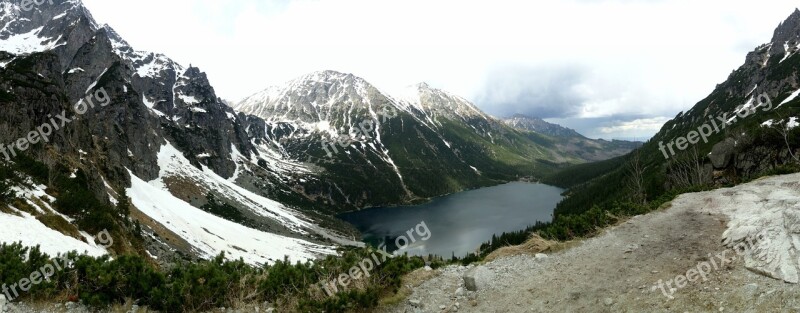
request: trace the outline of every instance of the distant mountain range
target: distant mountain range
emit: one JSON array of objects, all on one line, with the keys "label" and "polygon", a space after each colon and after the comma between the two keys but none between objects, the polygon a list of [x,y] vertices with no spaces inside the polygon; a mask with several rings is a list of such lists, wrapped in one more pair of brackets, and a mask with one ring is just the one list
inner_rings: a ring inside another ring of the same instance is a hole
[{"label": "distant mountain range", "polygon": [[515,114],[502,120],[509,125],[516,128],[523,129],[539,133],[555,137],[582,137],[582,135],[572,129],[564,127],[560,125],[547,122],[540,118],[527,116],[522,114]]},{"label": "distant mountain range", "polygon": [[534,132],[560,139],[557,144],[560,151],[568,151],[579,156],[582,159],[589,161],[600,161],[609,159],[626,154],[642,145],[641,142],[618,140],[609,141],[601,139],[590,139],[573,130],[560,125],[547,122],[541,118],[531,117],[521,114],[515,114],[510,117],[503,119],[506,124],[515,128]]}]

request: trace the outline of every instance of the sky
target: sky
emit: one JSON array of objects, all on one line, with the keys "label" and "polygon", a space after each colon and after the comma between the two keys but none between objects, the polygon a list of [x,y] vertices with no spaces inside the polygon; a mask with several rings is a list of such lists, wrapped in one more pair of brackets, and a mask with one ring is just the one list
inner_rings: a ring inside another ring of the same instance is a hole
[{"label": "sky", "polygon": [[535,1],[405,0],[395,1],[373,0],[140,0],[135,2],[116,0],[82,0],[100,24],[107,23],[137,50],[160,52],[182,64],[195,66],[206,72],[219,97],[236,101],[273,85],[279,85],[298,76],[321,70],[335,70],[361,76],[382,90],[392,90],[421,82],[465,97],[490,114],[500,117],[518,113],[544,118],[576,130],[592,138],[646,140],[659,130],[663,123],[703,99],[736,68],[742,65],[748,52],[771,39],[773,31],[800,3],[788,0],[755,1],[725,0],[565,0]]}]

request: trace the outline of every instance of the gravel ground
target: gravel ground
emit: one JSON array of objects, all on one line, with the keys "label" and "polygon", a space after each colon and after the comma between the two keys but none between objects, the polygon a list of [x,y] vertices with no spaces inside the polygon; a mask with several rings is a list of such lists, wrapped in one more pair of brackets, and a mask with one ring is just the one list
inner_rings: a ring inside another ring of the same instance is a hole
[{"label": "gravel ground", "polygon": [[[800,312],[800,287],[758,274],[745,268],[743,259],[721,244],[721,238],[728,225],[730,212],[715,204],[732,191],[757,193],[759,188],[784,188],[784,192],[800,194],[800,190],[785,182],[789,180],[800,181],[800,175],[762,180],[728,189],[683,195],[674,201],[671,207],[633,218],[571,248],[551,255],[518,255],[499,258],[476,268],[453,266],[440,269],[441,274],[413,289],[412,295],[402,303],[383,311],[392,313],[415,312],[686,312]],[[706,275],[705,281],[693,275],[694,281],[672,293],[669,287],[658,288],[658,280],[668,281],[703,263],[713,263],[716,268]],[[466,291],[463,278],[466,271],[476,271],[477,292]],[[724,252],[730,263],[718,261],[717,255]],[[769,198],[756,201],[774,201]]]},{"label": "gravel ground", "polygon": [[56,304],[37,304],[39,305],[23,303],[11,303],[0,309],[4,313],[30,313],[34,312],[39,313],[90,313],[91,311],[84,306],[76,303]]},{"label": "gravel ground", "polygon": [[[93,311],[82,305],[77,303],[50,304],[13,303],[5,306],[5,308],[0,307],[0,313],[85,313],[102,312],[125,313],[148,313],[155,312],[135,305],[125,305],[116,307],[112,309],[97,311]],[[244,309],[240,309],[220,308],[207,313],[276,313],[276,310],[265,304],[262,306],[250,306]]]}]

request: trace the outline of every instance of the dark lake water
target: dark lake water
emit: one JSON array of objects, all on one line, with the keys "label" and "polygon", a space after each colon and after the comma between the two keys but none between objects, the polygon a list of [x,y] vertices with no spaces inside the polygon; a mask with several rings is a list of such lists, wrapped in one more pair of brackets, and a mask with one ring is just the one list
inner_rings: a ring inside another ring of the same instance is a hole
[{"label": "dark lake water", "polygon": [[[426,204],[413,206],[374,208],[342,214],[338,217],[352,224],[362,232],[365,241],[374,245],[383,241],[386,236],[395,237],[404,236],[408,238],[410,229],[416,241],[400,251],[415,255],[423,255],[434,254],[449,258],[454,252],[456,256],[463,256],[476,250],[480,244],[489,240],[493,234],[520,230],[539,221],[547,222],[551,220],[553,210],[561,198],[562,189],[548,185],[522,182],[513,182],[507,184],[462,192],[437,198]],[[420,237],[428,234],[428,239],[423,241]],[[416,227],[423,222],[425,226]]]}]

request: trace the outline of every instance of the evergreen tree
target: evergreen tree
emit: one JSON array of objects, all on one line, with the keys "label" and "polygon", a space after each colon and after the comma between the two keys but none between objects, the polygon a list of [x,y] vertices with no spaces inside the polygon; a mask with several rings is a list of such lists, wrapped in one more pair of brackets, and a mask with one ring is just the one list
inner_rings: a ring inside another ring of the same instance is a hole
[{"label": "evergreen tree", "polygon": [[131,204],[129,198],[125,189],[122,189],[121,192],[118,192],[119,196],[119,199],[117,205],[117,209],[121,216],[125,218],[126,221],[130,214],[130,206]]},{"label": "evergreen tree", "polygon": [[11,185],[8,180],[14,177],[14,172],[10,167],[5,164],[0,164],[0,205],[6,204],[10,201],[15,197],[15,193],[10,189]]}]

